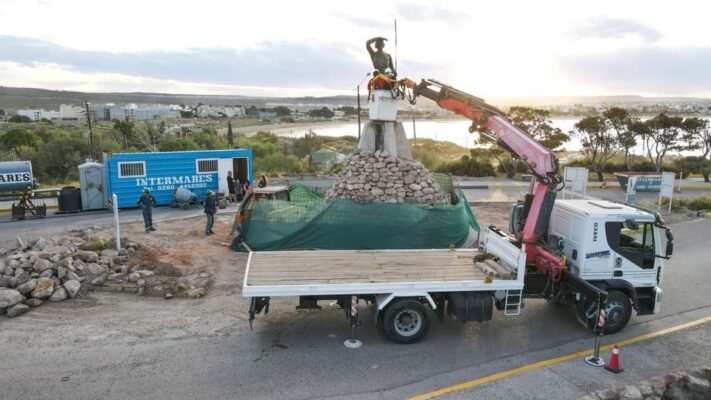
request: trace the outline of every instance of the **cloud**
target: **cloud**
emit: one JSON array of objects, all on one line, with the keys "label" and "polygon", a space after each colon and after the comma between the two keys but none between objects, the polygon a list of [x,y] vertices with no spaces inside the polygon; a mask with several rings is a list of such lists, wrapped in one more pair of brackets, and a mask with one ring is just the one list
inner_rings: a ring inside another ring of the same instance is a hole
[{"label": "cloud", "polygon": [[29,65],[40,63],[61,65],[76,71],[91,73],[111,73],[138,76],[155,79],[234,85],[299,87],[304,86],[317,86],[333,88],[348,88],[365,72],[371,69],[367,54],[344,44],[272,42],[263,43],[256,47],[238,50],[219,48],[196,48],[185,51],[114,52],[76,50],[58,45],[48,41],[10,36],[0,36],[0,60]]},{"label": "cloud", "polygon": [[711,60],[711,47],[664,48],[652,46],[629,50],[621,50],[604,54],[580,56],[567,56],[558,60],[558,70],[564,77],[588,85],[597,86],[611,92],[624,93],[636,92],[666,94],[694,94],[707,96],[711,94]]},{"label": "cloud", "polygon": [[366,18],[349,15],[343,12],[340,12],[333,14],[336,17],[350,22],[354,24],[364,28],[375,29],[381,30],[382,29],[388,29],[392,27],[391,22],[386,22],[373,19]]},{"label": "cloud", "polygon": [[657,42],[663,36],[660,32],[637,21],[630,19],[622,19],[599,16],[591,19],[586,23],[571,30],[570,34],[575,38],[581,39],[590,38],[615,39],[621,39],[630,36],[637,36],[647,43]]},{"label": "cloud", "polygon": [[459,24],[471,20],[467,14],[461,13],[438,7],[428,7],[415,4],[399,3],[396,7],[396,11],[397,15],[404,18],[415,22],[426,21],[444,22],[450,24]]}]

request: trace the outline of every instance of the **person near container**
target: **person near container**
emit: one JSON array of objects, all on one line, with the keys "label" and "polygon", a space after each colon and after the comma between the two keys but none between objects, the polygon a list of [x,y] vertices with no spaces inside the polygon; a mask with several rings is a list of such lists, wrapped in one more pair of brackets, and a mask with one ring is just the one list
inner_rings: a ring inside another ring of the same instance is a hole
[{"label": "person near container", "polygon": [[236,203],[237,201],[235,182],[232,171],[228,171],[227,180],[228,189],[229,197],[230,202]]},{"label": "person near container", "polygon": [[235,192],[236,190],[235,197],[237,202],[238,202],[242,201],[243,197],[243,186],[240,179],[239,178],[235,178]]},{"label": "person near container", "polygon": [[212,191],[208,191],[206,200],[204,204],[204,211],[206,215],[207,219],[205,233],[208,236],[214,234],[213,230],[212,230],[214,222],[214,215],[217,210],[217,203],[215,199],[214,193]]},{"label": "person near container", "polygon": [[150,193],[150,188],[144,188],[143,195],[139,198],[137,202],[138,206],[142,209],[142,214],[145,228],[146,232],[156,231],[152,221],[152,209],[156,202],[155,198]]},{"label": "person near container", "polygon": [[249,192],[251,189],[251,187],[248,180],[246,180],[243,185],[242,187],[243,189],[243,195],[246,196]]},{"label": "person near container", "polygon": [[267,186],[267,179],[265,175],[261,175],[258,184],[258,188],[263,188]]}]

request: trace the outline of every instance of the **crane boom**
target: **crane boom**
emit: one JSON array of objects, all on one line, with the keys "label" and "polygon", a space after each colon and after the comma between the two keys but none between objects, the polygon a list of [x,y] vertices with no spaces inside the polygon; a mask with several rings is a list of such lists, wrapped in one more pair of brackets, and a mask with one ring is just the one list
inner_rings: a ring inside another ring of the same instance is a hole
[{"label": "crane boom", "polygon": [[546,234],[556,195],[556,187],[561,180],[558,174],[555,156],[552,151],[544,146],[517,127],[507,119],[504,112],[489,104],[482,99],[432,79],[424,79],[413,88],[414,97],[423,96],[434,101],[441,107],[473,121],[469,131],[476,131],[509,151],[516,157],[525,162],[536,177],[537,185],[531,184],[530,192],[526,195],[522,214],[523,228],[518,232],[514,232],[517,239],[526,244],[527,264],[535,268],[542,273],[550,273],[554,281],[558,281],[562,276],[562,271],[567,269],[565,261],[545,249],[542,238]]}]

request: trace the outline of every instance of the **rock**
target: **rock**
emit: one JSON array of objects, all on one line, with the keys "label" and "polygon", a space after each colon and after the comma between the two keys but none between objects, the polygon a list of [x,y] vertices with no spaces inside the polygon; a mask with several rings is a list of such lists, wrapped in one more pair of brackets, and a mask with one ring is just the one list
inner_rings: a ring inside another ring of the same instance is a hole
[{"label": "rock", "polygon": [[20,263],[19,259],[12,259],[8,261],[8,267],[14,269],[19,268],[21,265],[21,261]]},{"label": "rock", "polygon": [[208,278],[210,274],[203,272],[198,275],[199,278]]},{"label": "rock", "polygon": [[81,285],[79,281],[77,280],[69,280],[65,282],[64,282],[63,286],[70,298],[75,298],[79,292]]},{"label": "rock", "polygon": [[107,280],[114,281],[121,281],[122,279],[125,275],[122,273],[112,273],[108,275]]},{"label": "rock", "polygon": [[105,274],[108,270],[106,266],[100,265],[96,263],[89,263],[87,267],[87,269],[90,275],[98,275]]},{"label": "rock", "polygon": [[40,251],[44,250],[49,244],[43,237],[39,237],[35,242],[33,245],[33,248]]},{"label": "rock", "polygon": [[138,281],[141,277],[139,273],[133,272],[128,277],[128,281],[134,283],[138,282]]},{"label": "rock", "polygon": [[594,393],[602,400],[617,400],[618,398],[618,392],[613,389],[602,389],[604,390],[599,390]]},{"label": "rock", "polygon": [[1,275],[3,276],[0,276],[0,288],[7,287],[11,286],[10,285],[10,283],[11,277],[5,275]]},{"label": "rock", "polygon": [[118,253],[119,255],[124,256],[129,254],[127,249],[125,248],[123,248],[118,251]]},{"label": "rock", "polygon": [[145,286],[146,280],[144,279],[139,279],[136,283],[139,288],[143,288]]},{"label": "rock", "polygon": [[55,265],[57,268],[62,267],[66,269],[68,269],[72,266],[73,260],[74,259],[70,256],[67,256],[55,264],[57,265]]},{"label": "rock", "polygon": [[37,280],[37,285],[35,289],[31,292],[31,296],[35,298],[41,299],[45,299],[52,295],[54,291],[54,279],[47,277],[42,277]]},{"label": "rock", "polygon": [[65,282],[71,280],[81,281],[81,278],[75,273],[71,271],[68,271],[64,279]]},{"label": "rock", "polygon": [[52,263],[48,260],[43,258],[41,258],[36,261],[32,267],[35,272],[41,272],[49,269],[52,267]]},{"label": "rock", "polygon": [[93,263],[98,261],[98,257],[99,257],[97,253],[92,251],[84,251],[80,252],[75,255],[80,258],[83,261],[87,263]]},{"label": "rock", "polygon": [[52,278],[54,275],[54,271],[50,269],[48,269],[43,271],[38,275],[41,277]]},{"label": "rock", "polygon": [[35,298],[29,298],[23,303],[31,307],[36,307],[42,304],[43,302],[42,300]]},{"label": "rock", "polygon": [[46,248],[45,251],[53,256],[58,256],[60,259],[67,256],[71,254],[71,251],[65,246],[57,245],[55,246],[51,246]]},{"label": "rock", "polygon": [[37,284],[37,279],[31,279],[26,282],[18,286],[17,289],[21,294],[27,296],[36,288]]},{"label": "rock", "polygon": [[66,268],[59,266],[57,269],[57,276],[60,280],[64,278],[68,272]]},{"label": "rock", "polygon": [[149,277],[155,275],[155,272],[148,270],[138,270],[140,271],[136,271],[140,276],[142,278]]},{"label": "rock", "polygon": [[170,299],[174,297],[172,293],[168,292],[166,292],[164,297],[167,299]]},{"label": "rock", "polygon": [[15,279],[16,285],[20,285],[24,283],[30,281],[31,277],[30,273],[21,269],[17,269],[19,270],[15,270]]},{"label": "rock", "polygon": [[579,398],[578,400],[599,400],[599,397],[594,393],[590,393],[592,394],[589,394]]},{"label": "rock", "polygon": [[22,294],[18,290],[10,289],[0,289],[0,308],[10,307],[18,303],[22,300]]},{"label": "rock", "polygon": [[684,385],[687,389],[693,392],[702,393],[711,393],[711,386],[709,382],[705,379],[701,379],[690,375],[686,375],[683,379]]},{"label": "rock", "polygon": [[49,300],[53,302],[56,302],[65,300],[68,296],[67,297],[67,292],[63,287],[59,287],[59,288],[55,290],[53,294],[50,296]]},{"label": "rock", "polygon": [[106,280],[107,278],[107,274],[103,274],[96,276],[91,280],[91,284],[94,285],[99,286],[103,284]]},{"label": "rock", "polygon": [[187,291],[187,296],[191,298],[199,298],[204,296],[208,293],[207,292],[204,288],[197,288]]},{"label": "rock", "polygon": [[19,236],[16,236],[16,249],[21,251],[25,249],[26,244],[25,243]]},{"label": "rock", "polygon": [[6,315],[9,317],[14,317],[19,315],[29,310],[31,308],[27,305],[23,304],[19,303],[21,304],[16,304],[6,309]]},{"label": "rock", "polygon": [[628,385],[623,388],[623,389],[619,391],[618,395],[620,400],[643,400],[643,396],[641,392],[638,388],[634,386]]},{"label": "rock", "polygon": [[111,249],[104,249],[106,250],[102,250],[100,254],[101,257],[114,257],[118,255],[119,253],[118,251]]}]

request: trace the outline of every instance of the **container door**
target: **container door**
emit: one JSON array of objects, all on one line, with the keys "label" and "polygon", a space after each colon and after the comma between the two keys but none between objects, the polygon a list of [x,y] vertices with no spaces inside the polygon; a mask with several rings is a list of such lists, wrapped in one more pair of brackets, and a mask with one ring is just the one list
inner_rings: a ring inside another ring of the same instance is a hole
[{"label": "container door", "polygon": [[228,193],[227,179],[228,171],[232,171],[233,163],[232,158],[222,158],[218,160],[218,191],[224,193]]}]

